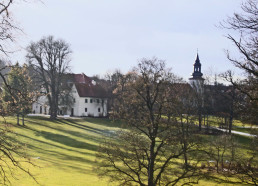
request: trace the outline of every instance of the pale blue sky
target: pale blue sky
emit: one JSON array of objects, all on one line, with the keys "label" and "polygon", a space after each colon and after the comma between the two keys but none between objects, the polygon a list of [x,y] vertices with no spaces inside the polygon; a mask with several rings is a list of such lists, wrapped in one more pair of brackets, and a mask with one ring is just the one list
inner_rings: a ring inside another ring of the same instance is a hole
[{"label": "pale blue sky", "polygon": [[[17,4],[12,10],[16,20],[24,30],[25,35],[19,35],[18,39],[18,43],[21,48],[25,48],[31,41],[37,41],[44,36],[53,35],[57,38],[61,38],[71,44],[71,48],[73,52],[71,65],[73,72],[78,73],[84,72],[88,76],[96,74],[102,75],[109,71],[116,69],[120,69],[124,72],[126,72],[136,65],[138,60],[144,57],[149,58],[156,57],[166,60],[168,66],[172,68],[175,73],[187,79],[193,71],[193,65],[196,55],[197,47],[199,50],[199,54],[203,69],[203,72],[207,72],[211,68],[218,73],[232,68],[232,66],[225,57],[224,49],[232,49],[232,45],[224,36],[228,31],[217,28],[216,25],[228,16],[232,15],[234,11],[239,11],[241,0],[44,0],[44,4],[37,2]],[[13,56],[13,60],[24,61],[25,52],[22,50]]]}]

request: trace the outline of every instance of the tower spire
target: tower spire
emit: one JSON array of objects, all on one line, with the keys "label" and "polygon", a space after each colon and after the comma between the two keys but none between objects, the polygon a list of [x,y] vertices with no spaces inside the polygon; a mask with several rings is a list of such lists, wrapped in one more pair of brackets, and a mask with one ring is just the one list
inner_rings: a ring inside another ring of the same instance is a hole
[{"label": "tower spire", "polygon": [[197,50],[197,54],[196,59],[194,65],[194,72],[192,74],[192,78],[194,79],[198,79],[202,78],[202,74],[203,75],[201,71],[201,65],[198,52]]},{"label": "tower spire", "polygon": [[197,88],[197,91],[201,93],[203,92],[203,85],[204,81],[203,74],[201,71],[201,65],[198,52],[198,48],[197,50],[197,53],[194,65],[192,66],[194,66],[194,70],[192,74],[192,76],[193,77],[189,78],[189,81],[191,86]]}]

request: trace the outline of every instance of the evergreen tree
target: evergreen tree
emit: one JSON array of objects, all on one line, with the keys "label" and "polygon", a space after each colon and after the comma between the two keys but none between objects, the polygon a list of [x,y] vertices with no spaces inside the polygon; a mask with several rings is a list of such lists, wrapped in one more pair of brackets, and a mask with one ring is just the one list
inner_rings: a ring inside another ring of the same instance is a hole
[{"label": "evergreen tree", "polygon": [[31,83],[31,79],[28,75],[28,70],[26,65],[21,66],[17,63],[13,66],[12,66],[7,78],[8,84],[3,87],[2,102],[3,110],[6,114],[8,111],[8,115],[17,114],[17,123],[19,126],[19,117],[21,114],[22,118],[22,123],[24,126],[24,116],[28,113],[30,112],[33,98],[33,94],[30,87]]}]

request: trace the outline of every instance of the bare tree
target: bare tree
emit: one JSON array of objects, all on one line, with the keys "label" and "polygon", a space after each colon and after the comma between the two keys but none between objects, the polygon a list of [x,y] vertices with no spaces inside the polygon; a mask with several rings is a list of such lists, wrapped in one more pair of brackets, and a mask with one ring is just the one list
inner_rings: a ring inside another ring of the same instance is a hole
[{"label": "bare tree", "polygon": [[223,27],[229,29],[237,31],[240,35],[240,39],[235,38],[229,34],[227,38],[232,41],[235,46],[236,46],[243,58],[240,59],[240,60],[232,58],[228,52],[228,59],[237,67],[243,70],[249,74],[257,78],[258,74],[257,68],[258,64],[257,60],[258,40],[257,36],[258,32],[258,1],[256,0],[248,0],[244,3],[243,3],[241,7],[243,12],[242,14],[238,13],[234,13],[234,15],[233,16],[228,18],[223,25]]},{"label": "bare tree", "polygon": [[[135,184],[152,186],[157,185],[175,185],[180,182],[187,183],[197,183],[201,175],[197,165],[199,161],[191,161],[187,157],[187,153],[192,150],[192,143],[188,138],[189,134],[187,130],[189,128],[183,122],[177,121],[178,114],[172,111],[176,109],[175,100],[179,100],[173,90],[182,87],[178,83],[182,81],[172,74],[166,67],[164,61],[154,58],[152,59],[144,59],[139,62],[138,67],[131,72],[127,74],[126,82],[121,83],[114,92],[116,94],[114,104],[114,116],[118,119],[122,119],[128,128],[128,131],[123,130],[115,135],[115,139],[106,141],[100,148],[100,152],[98,155],[100,165],[98,172],[100,176],[109,176],[111,181],[118,181],[123,185]],[[185,162],[177,161],[184,157]]]},{"label": "bare tree", "polygon": [[[10,177],[15,175],[16,168],[20,169],[28,174],[35,180],[35,179],[28,169],[23,166],[25,162],[30,163],[30,159],[26,155],[24,145],[17,143],[10,139],[10,133],[12,133],[8,126],[5,122],[1,122],[0,131],[0,184],[2,185],[8,184]],[[2,0],[0,3],[0,53],[6,56],[10,52],[9,48],[13,43],[15,39],[14,32],[20,29],[9,14],[9,10],[15,0]],[[13,87],[9,85],[6,77],[8,74],[9,69],[5,64],[1,64],[0,69],[1,87],[3,84],[6,88],[5,91],[9,93],[10,97],[12,97],[11,104],[13,108],[10,109],[16,108],[19,101],[15,93],[14,89],[17,89],[17,87]],[[10,114],[10,110],[3,108],[4,101],[0,96],[0,111],[1,117],[5,118],[5,116]],[[19,92],[19,97],[26,97],[26,94],[23,94],[23,92]],[[1,88],[0,93],[2,95],[2,90]]]},{"label": "bare tree", "polygon": [[24,167],[24,163],[27,163],[32,165],[35,166],[30,160],[30,159],[25,152],[25,150],[24,145],[23,145],[19,143],[15,143],[10,139],[10,135],[12,132],[6,124],[6,126],[2,125],[0,128],[0,179],[0,185],[10,185],[7,183],[11,183],[10,181],[10,177],[14,177],[15,179],[15,173],[17,169],[22,171],[26,173],[32,178],[33,178],[36,183],[38,183],[34,176],[33,175],[30,171],[30,170]]},{"label": "bare tree", "polygon": [[70,57],[71,52],[69,44],[62,40],[55,40],[53,36],[43,37],[39,42],[33,42],[28,46],[27,50],[28,54],[27,53],[27,58],[30,64],[34,66],[34,70],[35,70],[42,85],[47,96],[50,107],[50,117],[54,120],[57,116],[58,108],[58,104],[62,83],[62,78],[64,77],[65,73],[69,71],[69,67]]},{"label": "bare tree", "polygon": [[105,76],[106,84],[106,86],[102,84],[102,87],[105,87],[109,99],[108,104],[108,110],[114,110],[116,109],[114,106],[115,99],[116,99],[118,95],[117,92],[115,95],[115,93],[119,86],[121,90],[123,90],[125,86],[125,85],[130,78],[130,74],[125,75],[120,72],[122,71],[118,70],[115,70],[115,71],[111,73],[107,73]]},{"label": "bare tree", "polygon": [[243,151],[243,149],[240,145],[232,135],[222,135],[215,138],[211,138],[210,146],[208,148],[206,152],[208,156],[212,161],[210,161],[209,166],[210,171],[214,168],[219,176],[220,177],[213,177],[214,181],[221,183],[225,183],[251,185],[258,185],[257,175],[258,177],[258,168],[257,163],[258,161],[257,156],[258,150],[256,146],[257,142],[257,137],[253,138],[253,141],[247,146],[251,145],[250,146],[248,151]]},{"label": "bare tree", "polygon": [[223,22],[221,27],[231,30],[237,31],[241,37],[237,38],[229,34],[228,33],[227,37],[234,45],[238,50],[241,56],[239,59],[232,56],[228,50],[227,53],[227,57],[236,67],[240,69],[246,74],[246,78],[242,80],[238,80],[233,78],[234,74],[230,71],[226,72],[223,77],[230,82],[239,90],[247,96],[246,102],[250,102],[249,106],[251,106],[255,112],[250,112],[254,118],[253,122],[257,120],[258,91],[258,52],[257,54],[258,48],[258,4],[258,0],[248,0],[241,5],[242,13],[234,13],[234,15]]}]

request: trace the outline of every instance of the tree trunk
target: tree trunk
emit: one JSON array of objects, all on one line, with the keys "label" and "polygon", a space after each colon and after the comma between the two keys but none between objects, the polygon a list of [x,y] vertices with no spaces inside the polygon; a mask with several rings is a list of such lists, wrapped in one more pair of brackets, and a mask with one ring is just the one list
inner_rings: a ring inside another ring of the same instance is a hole
[{"label": "tree trunk", "polygon": [[50,119],[54,119],[53,120],[57,118],[57,106],[55,102],[54,103],[54,99],[51,100],[53,101],[50,105]]},{"label": "tree trunk", "polygon": [[24,114],[22,114],[22,125],[25,126],[24,118]]},{"label": "tree trunk", "polygon": [[[181,120],[182,136],[183,151],[184,161],[184,166],[187,171],[188,169],[188,164],[187,149],[187,144],[186,137],[187,133],[186,135],[185,131],[186,133],[184,124],[183,120],[183,116],[181,114]],[[187,118],[187,123],[186,123],[188,126],[188,115]]]},{"label": "tree trunk", "polygon": [[206,124],[207,128],[205,129],[207,129],[207,133],[209,133],[209,124],[208,115],[207,113]]},{"label": "tree trunk", "polygon": [[54,109],[55,105],[54,97],[49,95],[46,97],[48,97],[49,105],[50,108],[49,109],[50,119],[54,120],[54,118],[55,120],[57,116],[54,112],[55,108]]},{"label": "tree trunk", "polygon": [[233,121],[234,107],[235,94],[235,90],[233,87],[233,94],[231,100],[230,116],[229,119],[229,134],[231,134],[232,127],[233,125]]},{"label": "tree trunk", "polygon": [[150,157],[148,169],[148,186],[154,186],[154,164],[155,160],[154,153],[155,143],[155,139],[152,139],[150,146]]},{"label": "tree trunk", "polygon": [[231,134],[232,127],[233,119],[233,113],[231,111],[229,121],[229,134]]},{"label": "tree trunk", "polygon": [[198,113],[199,127],[199,131],[201,131],[202,125],[202,115],[200,109]]},{"label": "tree trunk", "polygon": [[184,144],[183,148],[184,154],[183,152],[184,156],[184,162],[185,160],[184,165],[186,170],[188,170],[188,163],[187,150],[187,143],[184,138],[184,142],[183,146]]},{"label": "tree trunk", "polygon": [[17,114],[17,125],[21,125],[19,123],[19,114]]}]

